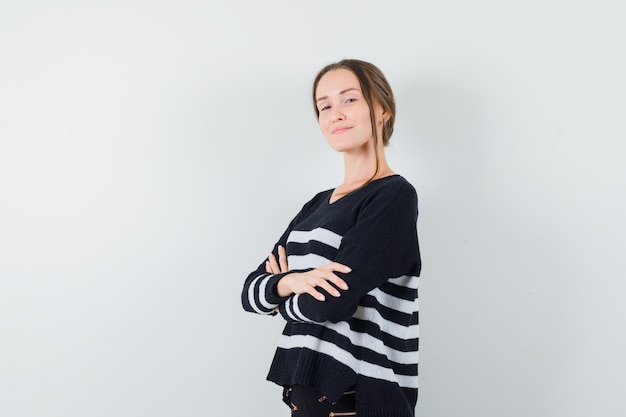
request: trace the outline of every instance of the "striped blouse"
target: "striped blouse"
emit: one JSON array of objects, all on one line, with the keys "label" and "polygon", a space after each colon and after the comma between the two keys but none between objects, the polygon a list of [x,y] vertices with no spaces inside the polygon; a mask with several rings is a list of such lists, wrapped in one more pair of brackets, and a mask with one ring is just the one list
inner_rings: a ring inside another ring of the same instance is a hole
[{"label": "striped blouse", "polygon": [[345,274],[336,272],[349,286],[338,298],[325,293],[325,301],[320,301],[307,294],[278,297],[276,284],[286,273],[270,274],[265,272],[265,260],[246,278],[242,294],[242,305],[246,311],[271,315],[278,311],[286,321],[267,379],[283,386],[299,384],[320,390],[332,403],[349,389],[356,389],[357,415],[364,417],[414,417],[418,386],[418,281],[421,265],[416,226],[417,216],[417,195],[412,185],[398,174],[376,180],[332,203],[329,200],[333,190],[322,191],[304,205],[275,245],[273,251],[276,257],[279,244],[286,248],[290,273],[311,270],[334,261],[349,266],[352,271]]}]

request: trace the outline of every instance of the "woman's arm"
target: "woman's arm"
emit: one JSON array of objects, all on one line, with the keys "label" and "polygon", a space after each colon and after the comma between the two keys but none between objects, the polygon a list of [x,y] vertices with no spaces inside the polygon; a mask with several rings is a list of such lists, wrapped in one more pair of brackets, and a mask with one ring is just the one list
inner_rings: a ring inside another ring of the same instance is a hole
[{"label": "woman's arm", "polygon": [[244,283],[241,295],[242,306],[246,311],[261,314],[275,315],[279,304],[288,298],[285,296],[280,296],[277,292],[277,284],[283,276],[288,274],[287,270],[282,273],[279,267],[272,270],[269,266],[270,258],[275,260],[281,250],[280,248],[284,248],[285,241],[291,228],[288,228],[274,248],[270,257],[263,262],[254,271],[249,274]]},{"label": "woman's arm", "polygon": [[276,314],[277,307],[291,295],[305,293],[309,294],[317,300],[325,296],[316,288],[320,287],[329,292],[334,296],[339,296],[338,291],[329,283],[331,282],[341,288],[347,287],[345,282],[335,275],[335,271],[349,272],[345,265],[333,263],[317,269],[312,268],[298,271],[289,270],[285,248],[290,234],[298,223],[306,216],[307,212],[317,201],[324,196],[324,192],[317,194],[313,199],[306,203],[298,214],[293,218],[267,258],[254,271],[249,274],[244,283],[241,299],[244,310],[261,314]]},{"label": "woman's arm", "polygon": [[242,304],[245,310],[262,314],[275,314],[278,306],[292,295],[301,294],[307,294],[319,302],[323,302],[326,298],[324,294],[328,294],[334,297],[341,297],[339,289],[347,290],[348,286],[344,280],[337,276],[336,272],[348,273],[352,270],[347,266],[339,263],[333,262],[318,268],[302,271],[289,271],[286,250],[282,244],[276,244],[276,254],[271,252],[266,261],[250,274],[246,280],[242,294]]}]

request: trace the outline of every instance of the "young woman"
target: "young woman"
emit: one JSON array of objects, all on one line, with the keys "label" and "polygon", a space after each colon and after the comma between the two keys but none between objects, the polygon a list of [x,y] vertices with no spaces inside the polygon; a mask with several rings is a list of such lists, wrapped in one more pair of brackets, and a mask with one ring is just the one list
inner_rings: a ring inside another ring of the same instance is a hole
[{"label": "young woman", "polygon": [[245,280],[241,297],[244,310],[261,314],[281,314],[286,321],[267,379],[284,387],[283,400],[291,407],[293,416],[310,416],[413,417],[417,398],[418,320],[417,287],[421,264],[416,228],[417,212],[417,196],[414,188],[388,166],[384,150],[392,133],[395,119],[395,103],[391,89],[382,72],[370,63],[357,60],[343,60],[321,69],[313,84],[313,100],[321,129],[331,147],[344,155],[344,181],[336,188],[320,192],[307,202],[287,227],[270,254]]}]

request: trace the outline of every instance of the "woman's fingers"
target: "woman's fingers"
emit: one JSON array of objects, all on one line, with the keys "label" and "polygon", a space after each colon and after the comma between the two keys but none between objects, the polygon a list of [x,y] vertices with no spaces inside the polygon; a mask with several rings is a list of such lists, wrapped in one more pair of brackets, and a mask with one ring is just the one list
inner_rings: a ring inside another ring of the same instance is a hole
[{"label": "woman's fingers", "polygon": [[340,297],[340,293],[334,286],[330,284],[331,280],[322,280],[317,287],[324,289],[326,292],[335,297]]},{"label": "woman's fingers", "polygon": [[325,301],[325,296],[314,287],[309,287],[311,288],[307,291],[306,292],[315,298],[319,301]]},{"label": "woman's fingers", "polygon": [[[348,273],[352,270],[345,265],[337,263],[332,263],[306,272],[286,274],[277,284],[277,289],[279,296],[284,297],[294,294],[302,294],[306,293],[320,301],[325,301],[325,295],[320,291],[322,290],[334,297],[340,297],[341,293],[337,288],[344,290],[348,289],[347,283],[341,278],[334,273],[337,272]],[[286,265],[279,267],[275,256],[271,253],[266,264],[266,270],[271,273],[277,273],[281,272],[280,268],[286,267]],[[284,251],[279,248],[279,258],[283,257],[280,252]]]},{"label": "woman's fingers", "polygon": [[338,272],[347,273],[351,272],[351,268],[345,265],[338,263],[334,262],[319,269],[321,269],[330,273],[324,277],[335,285],[343,290],[347,290],[348,286],[346,282],[332,272]]},{"label": "woman's fingers", "polygon": [[322,289],[327,293],[335,297],[339,297],[340,295],[336,288],[332,287],[327,279],[323,277],[318,275],[315,270],[309,272],[304,274],[306,278],[301,282],[303,285],[302,292],[308,293],[315,298],[320,301],[325,301],[325,295],[319,290]]},{"label": "woman's fingers", "polygon": [[289,271],[287,257],[286,251],[284,247],[279,245],[278,249],[279,261],[280,271],[283,272],[287,272]]},{"label": "woman's fingers", "polygon": [[286,250],[283,246],[278,246],[278,261],[276,257],[272,252],[268,257],[268,259],[265,264],[265,268],[267,273],[275,274],[289,272],[288,266]]},{"label": "woman's fingers", "polygon": [[321,269],[325,269],[338,272],[347,273],[351,272],[351,268],[346,265],[340,263],[334,262],[331,263],[320,268]]},{"label": "woman's fingers", "polygon": [[309,288],[307,292],[322,302],[325,298],[324,295],[318,291],[318,288],[322,289],[329,294],[335,297],[340,297],[341,293],[336,289],[348,290],[348,285],[344,280],[334,274],[334,271],[340,271],[346,273],[350,271],[350,268],[344,265],[336,263],[333,263],[308,272],[307,274],[311,279],[307,281]]},{"label": "woman's fingers", "polygon": [[274,274],[277,274],[281,272],[280,267],[279,267],[275,256],[271,253],[268,257],[268,261],[266,261],[266,272]]}]

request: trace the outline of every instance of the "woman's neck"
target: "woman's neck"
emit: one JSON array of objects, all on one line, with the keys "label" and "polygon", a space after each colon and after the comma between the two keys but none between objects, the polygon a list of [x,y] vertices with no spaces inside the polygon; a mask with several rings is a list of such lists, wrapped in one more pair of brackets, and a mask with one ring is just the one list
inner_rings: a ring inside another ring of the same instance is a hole
[{"label": "woman's neck", "polygon": [[360,152],[344,153],[344,181],[342,186],[347,186],[365,182],[370,179],[374,179],[394,174],[387,162],[383,146],[381,145],[376,153],[373,146],[362,150]]},{"label": "woman's neck", "polygon": [[352,154],[344,153],[344,182],[336,188],[334,193],[334,199],[337,199],[361,187],[370,181],[395,174],[388,164],[385,155],[384,150],[380,149],[378,153],[378,164],[376,163],[376,152],[368,152],[357,154]]}]

